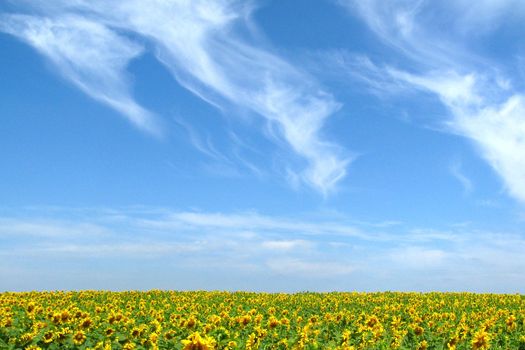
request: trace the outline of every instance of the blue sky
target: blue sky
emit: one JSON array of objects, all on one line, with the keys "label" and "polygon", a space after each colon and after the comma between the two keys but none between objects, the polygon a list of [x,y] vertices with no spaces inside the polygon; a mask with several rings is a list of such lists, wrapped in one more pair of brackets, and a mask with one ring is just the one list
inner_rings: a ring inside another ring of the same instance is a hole
[{"label": "blue sky", "polygon": [[525,63],[525,5],[519,0],[480,0],[474,8],[469,1],[290,1],[178,0],[166,1],[8,0],[0,3],[0,199],[0,290],[67,289],[209,289],[282,291],[381,290],[525,292]]}]

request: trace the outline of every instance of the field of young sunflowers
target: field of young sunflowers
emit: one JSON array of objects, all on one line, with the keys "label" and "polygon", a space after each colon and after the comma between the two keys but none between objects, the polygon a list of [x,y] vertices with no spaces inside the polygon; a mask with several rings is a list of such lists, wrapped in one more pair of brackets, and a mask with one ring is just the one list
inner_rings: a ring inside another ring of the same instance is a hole
[{"label": "field of young sunflowers", "polygon": [[310,293],[288,294],[154,291],[146,292],[114,292],[85,291],[79,292],[0,293],[0,349],[181,349],[188,350],[237,349],[525,349],[525,295],[470,294],[464,293]]}]

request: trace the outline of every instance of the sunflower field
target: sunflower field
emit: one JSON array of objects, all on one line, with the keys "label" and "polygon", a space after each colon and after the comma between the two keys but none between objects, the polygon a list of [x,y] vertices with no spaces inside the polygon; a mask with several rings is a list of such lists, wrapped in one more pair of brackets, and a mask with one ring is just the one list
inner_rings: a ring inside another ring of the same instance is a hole
[{"label": "sunflower field", "polygon": [[48,292],[0,293],[0,349],[172,349],[195,350],[228,349],[476,349],[525,349],[525,295],[509,295],[456,293],[314,293],[280,294],[235,292],[177,292],[173,291],[125,292],[82,291],[78,292]]}]

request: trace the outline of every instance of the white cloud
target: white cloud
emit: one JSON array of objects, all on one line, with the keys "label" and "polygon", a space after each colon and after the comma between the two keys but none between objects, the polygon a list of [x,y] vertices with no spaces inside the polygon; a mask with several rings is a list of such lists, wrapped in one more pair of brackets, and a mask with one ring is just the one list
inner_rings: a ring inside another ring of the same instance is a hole
[{"label": "white cloud", "polygon": [[525,95],[517,94],[510,95],[503,103],[494,102],[490,97],[480,95],[479,91],[491,89],[473,75],[460,76],[456,74],[444,74],[439,77],[434,74],[427,76],[416,76],[411,74],[390,70],[392,76],[405,81],[415,86],[434,92],[451,111],[453,118],[448,124],[451,131],[468,138],[474,141],[483,156],[504,181],[509,194],[520,201],[525,202],[525,153],[519,150],[525,150]]},{"label": "white cloud", "polygon": [[349,265],[343,262],[328,262],[306,261],[295,259],[271,259],[266,262],[266,264],[271,270],[280,274],[295,276],[297,275],[321,278],[328,278],[333,276],[346,275],[352,273],[354,269]]},{"label": "white cloud", "polygon": [[312,222],[290,218],[282,218],[274,216],[266,216],[252,212],[227,214],[221,213],[181,212],[176,212],[154,220],[144,219],[138,222],[141,226],[154,229],[169,230],[190,229],[223,230],[228,232],[251,231],[290,233],[298,235],[332,235],[352,237],[356,237],[369,240],[382,239],[380,235],[365,233],[355,226],[342,224],[338,222]]},{"label": "white cloud", "polygon": [[55,238],[71,238],[101,236],[108,236],[112,232],[105,227],[92,223],[81,223],[69,221],[49,220],[26,220],[11,218],[0,218],[0,237],[9,237],[19,239],[28,236]]},{"label": "white cloud", "polygon": [[444,103],[448,106],[458,108],[476,108],[483,102],[482,97],[478,95],[475,89],[478,80],[475,74],[461,75],[454,71],[433,71],[425,75],[416,75],[390,68],[387,68],[387,73],[395,79],[403,81],[415,87],[427,90],[437,94]]},{"label": "white cloud", "polygon": [[415,246],[402,248],[391,253],[391,257],[394,262],[402,267],[417,269],[425,269],[439,267],[447,256],[447,253],[442,250]]},{"label": "white cloud", "polygon": [[124,2],[79,0],[74,2],[55,1],[30,3],[28,7],[43,13],[45,17],[7,16],[8,24],[5,30],[26,40],[54,61],[60,71],[88,94],[122,112],[140,126],[149,128],[153,117],[130,98],[126,91],[122,69],[130,60],[141,52],[140,46],[117,32],[133,33],[150,43],[158,60],[166,66],[178,82],[204,100],[221,108],[233,105],[260,115],[276,132],[274,136],[284,141],[293,152],[304,160],[305,164],[297,173],[300,180],[324,194],[335,190],[337,183],[346,175],[346,168],[352,159],[339,146],[321,137],[320,131],[326,119],[340,108],[340,104],[313,79],[294,65],[265,48],[265,44],[253,36],[249,41],[243,38],[250,35],[249,24],[252,7],[250,3],[226,0],[166,1],[156,0],[146,1],[132,0]]},{"label": "white cloud", "polygon": [[481,0],[476,2],[476,6],[472,6],[472,2],[465,0],[453,1],[450,5],[454,8],[455,12],[461,14],[457,29],[464,33],[468,34],[469,32],[484,33],[492,31],[504,23],[509,20],[519,20],[525,17],[525,2],[518,0]]},{"label": "white cloud", "polygon": [[304,240],[272,240],[268,241],[263,241],[261,244],[262,247],[266,249],[278,251],[290,251],[296,249],[307,249],[311,247],[312,243]]},{"label": "white cloud", "polygon": [[159,122],[155,116],[135,102],[129,91],[129,83],[125,73],[125,68],[131,60],[141,54],[143,50],[141,46],[118,34],[99,23],[74,15],[64,15],[57,18],[43,18],[34,16],[18,15],[2,15],[0,22],[0,30],[7,32],[18,37],[31,45],[51,61],[60,74],[88,95],[98,101],[108,105],[128,118],[133,124],[142,129],[157,135],[161,133]]},{"label": "white cloud", "polygon": [[464,135],[474,140],[477,144],[482,154],[496,172],[504,179],[507,190],[514,197],[525,203],[525,95],[513,95],[500,105],[491,105],[483,107],[473,115],[463,114],[459,111],[456,121],[452,126]]},{"label": "white cloud", "polygon": [[473,185],[471,180],[463,173],[461,162],[457,161],[456,161],[451,164],[451,165],[449,169],[452,176],[458,180],[462,186],[465,194],[467,194],[471,193],[473,189]]},{"label": "white cloud", "polygon": [[181,118],[176,118],[175,120],[177,124],[181,126],[185,130],[192,145],[200,152],[210,158],[216,161],[220,162],[231,163],[230,159],[216,148],[209,136],[204,139],[199,134],[190,124]]},{"label": "white cloud", "polygon": [[105,243],[91,244],[79,244],[71,243],[47,245],[41,245],[25,251],[29,253],[44,255],[49,254],[59,254],[78,258],[87,257],[109,257],[113,256],[121,258],[148,258],[152,257],[157,258],[167,255],[181,254],[191,254],[200,251],[203,247],[198,244],[198,242],[193,243],[179,243],[179,244],[164,242],[151,242],[145,241],[140,243],[122,242],[117,242],[110,244]]},{"label": "white cloud", "polygon": [[117,23],[154,39],[158,48],[157,58],[169,68],[180,83],[206,100],[219,105],[222,99],[256,112],[269,122],[278,126],[279,136],[284,138],[295,152],[306,159],[309,165],[301,174],[302,179],[325,194],[345,175],[345,169],[349,161],[341,158],[338,147],[320,139],[319,132],[324,120],[336,111],[339,107],[332,97],[321,90],[314,81],[279,57],[241,40],[230,28],[243,18],[237,7],[230,2],[197,1],[195,5],[197,10],[183,2],[172,2],[170,6],[159,6],[158,11],[146,16],[139,2],[126,8],[131,13],[127,23]]},{"label": "white cloud", "polygon": [[[383,62],[381,67],[361,58],[355,66],[363,69],[356,75],[380,93],[390,93],[393,89],[381,88],[381,85],[395,86],[396,82],[406,89],[418,89],[435,94],[450,111],[451,119],[445,122],[448,131],[471,139],[482,156],[502,179],[509,194],[521,202],[525,202],[525,98],[523,92],[514,89],[510,78],[501,74],[501,70],[491,62],[468,51],[468,42],[475,35],[467,30],[473,21],[486,23],[491,30],[506,18],[525,15],[525,6],[517,6],[515,1],[483,1],[477,6],[467,5],[471,10],[467,13],[460,11],[468,2],[461,1],[445,9],[434,3],[408,0],[399,2],[392,2],[385,6],[382,1],[371,0],[367,1],[341,1],[351,12],[357,12],[374,32],[387,44],[393,47],[410,59],[412,66],[411,71],[391,67],[389,62]],[[454,22],[447,34],[440,30],[452,17]],[[469,189],[469,183],[463,176],[455,176]]]}]

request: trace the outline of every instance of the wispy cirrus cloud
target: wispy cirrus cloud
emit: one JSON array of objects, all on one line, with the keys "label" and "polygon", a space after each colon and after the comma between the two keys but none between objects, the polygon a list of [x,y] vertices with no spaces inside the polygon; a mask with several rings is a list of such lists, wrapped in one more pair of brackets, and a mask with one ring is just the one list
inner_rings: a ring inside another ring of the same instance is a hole
[{"label": "wispy cirrus cloud", "polygon": [[159,136],[162,131],[158,118],[153,114],[136,103],[130,92],[129,81],[126,76],[125,69],[129,62],[143,52],[143,48],[138,44],[96,22],[74,15],[64,15],[54,18],[48,18],[25,15],[5,15],[0,16],[0,30],[13,35],[28,43],[46,57],[53,65],[60,75],[94,99],[109,106],[124,115],[128,120],[141,129]]},{"label": "wispy cirrus cloud", "polygon": [[[511,0],[498,2],[488,0],[480,2],[479,6],[469,6],[469,11],[464,11],[467,2],[460,1],[443,9],[439,4],[422,1],[409,0],[385,4],[379,0],[357,1],[348,0],[339,2],[353,13],[358,15],[383,42],[400,54],[408,58],[412,64],[409,69],[384,61],[377,65],[370,60],[348,60],[355,65],[347,67],[358,71],[354,74],[377,92],[388,93],[410,89],[436,95],[452,117],[442,123],[448,131],[465,137],[471,140],[482,156],[502,179],[509,194],[521,202],[525,202],[525,103],[525,93],[513,85],[512,79],[505,74],[503,67],[499,67],[486,58],[469,49],[469,41],[479,41],[499,26],[504,19],[525,18],[525,7]],[[444,27],[451,28],[446,33],[438,29]],[[395,89],[382,88],[383,83],[386,87],[395,87]]]},{"label": "wispy cirrus cloud", "polygon": [[51,238],[72,238],[86,236],[95,237],[99,237],[110,234],[106,227],[91,223],[78,223],[71,221],[34,219],[27,221],[21,220],[14,218],[0,218],[0,237],[7,238],[16,238],[28,236],[30,237]]},{"label": "wispy cirrus cloud", "polygon": [[334,190],[338,182],[345,176],[347,167],[352,159],[342,148],[322,137],[320,132],[326,119],[339,110],[340,104],[311,77],[291,63],[272,52],[254,33],[250,17],[255,3],[229,0],[214,1],[206,0],[188,1],[182,0],[162,1],[158,0],[144,1],[133,0],[124,2],[106,1],[54,1],[21,2],[20,9],[32,11],[32,15],[3,15],[4,23],[0,29],[19,37],[33,46],[51,60],[62,74],[89,95],[119,111],[142,129],[157,130],[153,115],[137,104],[129,95],[124,69],[127,63],[142,52],[143,47],[136,38],[126,34],[132,33],[148,43],[157,59],[164,64],[180,84],[204,100],[220,108],[239,107],[265,119],[272,138],[285,141],[288,149],[303,160],[303,165],[294,165],[293,170],[299,180],[325,194]]},{"label": "wispy cirrus cloud", "polygon": [[472,192],[474,187],[472,182],[470,178],[465,175],[462,168],[462,164],[461,162],[456,160],[450,166],[450,171],[451,175],[459,181],[463,188],[465,194],[468,194]]},{"label": "wispy cirrus cloud", "polygon": [[450,6],[457,13],[462,14],[459,16],[450,16],[449,21],[454,24],[456,32],[466,35],[478,33],[485,34],[495,30],[510,21],[518,21],[525,16],[525,3],[519,0],[483,0],[476,2],[476,6],[472,6],[471,2],[467,0],[460,0],[441,5],[445,8]]},{"label": "wispy cirrus cloud", "polygon": [[476,74],[460,75],[456,73],[434,72],[426,76],[411,74],[390,69],[389,73],[395,78],[406,82],[413,87],[435,93],[450,111],[454,118],[446,122],[449,131],[468,138],[474,142],[481,154],[502,179],[509,194],[520,201],[525,203],[525,153],[518,150],[525,150],[525,95],[515,92],[502,96],[503,101],[499,102],[490,96],[483,94],[494,90],[494,85],[491,86]]}]

